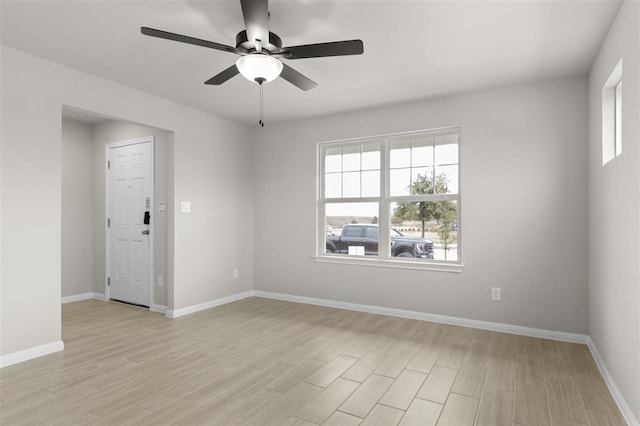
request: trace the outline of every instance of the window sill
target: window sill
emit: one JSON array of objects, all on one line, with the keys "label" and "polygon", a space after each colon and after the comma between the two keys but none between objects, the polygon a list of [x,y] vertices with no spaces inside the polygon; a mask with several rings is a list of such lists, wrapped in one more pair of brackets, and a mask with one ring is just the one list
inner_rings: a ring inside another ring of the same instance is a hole
[{"label": "window sill", "polygon": [[460,273],[464,270],[464,265],[460,263],[451,263],[425,262],[407,261],[391,259],[374,259],[369,257],[359,256],[349,256],[317,255],[313,257],[315,262],[322,263],[328,263],[350,265],[379,267],[390,268],[441,272]]}]

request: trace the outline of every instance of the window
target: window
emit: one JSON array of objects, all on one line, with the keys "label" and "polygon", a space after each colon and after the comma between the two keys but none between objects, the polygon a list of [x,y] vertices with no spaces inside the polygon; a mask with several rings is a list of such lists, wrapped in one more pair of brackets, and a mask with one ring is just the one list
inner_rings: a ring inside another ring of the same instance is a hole
[{"label": "window", "polygon": [[622,154],[622,58],[610,75],[603,87],[602,92],[602,163],[604,165],[618,156]]},{"label": "window", "polygon": [[323,143],[319,144],[319,151],[318,250],[318,257],[326,259],[357,259],[382,263],[391,262],[414,265],[460,263],[460,253],[459,128],[394,135],[376,138]]}]

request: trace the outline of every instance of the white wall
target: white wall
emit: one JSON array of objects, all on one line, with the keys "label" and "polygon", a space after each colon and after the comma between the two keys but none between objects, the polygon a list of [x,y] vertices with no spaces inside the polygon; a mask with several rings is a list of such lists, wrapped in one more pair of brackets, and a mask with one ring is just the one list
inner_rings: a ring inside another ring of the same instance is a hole
[{"label": "white wall", "polygon": [[[589,257],[589,333],[615,381],[636,418],[640,420],[640,146],[640,3],[636,1],[624,1],[593,65],[589,82]],[[623,80],[622,155],[602,167],[602,87],[621,57],[623,60]]]},{"label": "white wall", "polygon": [[93,233],[94,210],[93,205],[93,168],[93,134],[92,125],[62,118],[62,249],[61,253],[62,263],[62,296],[74,296],[93,292],[93,270],[94,266],[93,251],[94,242]]},{"label": "white wall", "polygon": [[[2,356],[57,342],[61,340],[61,246],[62,242],[61,193],[61,110],[63,105],[174,132],[173,162],[171,166],[174,179],[174,222],[168,226],[173,232],[174,263],[167,268],[175,274],[173,292],[166,297],[174,310],[251,290],[253,283],[253,204],[251,134],[246,127],[167,100],[58,65],[3,46],[0,51],[2,68],[2,115],[1,200],[2,257],[0,266],[2,285],[1,314]],[[193,214],[179,214],[179,200],[192,201]],[[233,280],[232,267],[238,267],[241,271],[239,280]]]},{"label": "white wall", "polygon": [[[430,313],[573,333],[587,333],[587,194],[587,106],[587,81],[583,76],[561,80],[469,94],[437,100],[393,106],[287,124],[264,127],[255,146],[255,243],[258,250],[255,260],[255,289],[259,290]],[[464,267],[463,273],[451,273],[314,263],[316,216],[316,142],[449,126],[462,125],[461,148],[462,228]],[[491,286],[501,286],[503,302],[490,302]]]},{"label": "white wall", "polygon": [[0,164],[2,209],[1,213],[2,245],[1,273],[2,291],[0,315],[2,319],[0,334],[2,338],[0,352],[4,355],[43,346],[59,348],[61,320],[61,127],[60,105],[50,101],[61,88],[55,84],[46,84],[52,80],[37,69],[41,60],[18,64],[14,62],[14,53],[3,48],[1,54],[2,70],[0,83],[1,91],[1,130],[2,156]]}]

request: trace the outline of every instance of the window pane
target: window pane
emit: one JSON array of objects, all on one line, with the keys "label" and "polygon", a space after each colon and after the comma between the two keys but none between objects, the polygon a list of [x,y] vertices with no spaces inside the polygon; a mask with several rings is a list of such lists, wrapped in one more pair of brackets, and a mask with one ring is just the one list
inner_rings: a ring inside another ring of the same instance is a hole
[{"label": "window pane", "polygon": [[362,145],[362,170],[380,170],[380,144],[374,144]]},{"label": "window pane", "polygon": [[458,168],[457,164],[452,166],[444,166],[436,167],[436,192],[439,194],[443,194],[448,193],[453,194],[458,193]]},{"label": "window pane", "polygon": [[325,208],[327,223],[336,229],[336,234],[340,234],[340,230],[345,224],[354,223],[368,223],[377,222],[378,212],[378,203],[363,203],[327,203]]},{"label": "window pane", "polygon": [[375,227],[366,227],[365,232],[365,237],[368,238],[373,239],[377,241],[379,235],[378,228],[377,226]]},{"label": "window pane", "polygon": [[328,203],[325,207],[325,253],[348,255],[357,255],[378,256],[378,238],[372,236],[378,228],[379,203]]},{"label": "window pane", "polygon": [[433,165],[433,137],[428,138],[417,139],[412,141],[412,148],[411,165],[412,167],[429,166]]},{"label": "window pane", "polygon": [[458,164],[458,144],[448,144],[446,145],[435,145],[435,165],[452,164]]},{"label": "window pane", "polygon": [[325,173],[332,172],[337,172],[341,171],[342,167],[342,148],[327,148],[325,151]]},{"label": "window pane", "polygon": [[431,258],[442,261],[457,261],[459,257],[457,241],[458,224],[457,201],[421,201],[417,202],[409,202],[391,203],[390,219],[392,227],[404,235],[401,237],[392,237],[392,256],[400,256],[401,249],[399,245],[404,241],[413,241],[425,248],[422,252],[418,251],[412,257],[427,259]]},{"label": "window pane", "polygon": [[394,169],[390,170],[390,192],[391,196],[409,195],[410,193],[411,179],[410,170],[412,169],[406,168],[404,169]]},{"label": "window pane", "polygon": [[325,187],[325,198],[338,198],[342,196],[342,177],[341,173],[332,173],[330,174],[325,174],[325,179],[324,183]]},{"label": "window pane", "polygon": [[342,160],[343,162],[343,171],[355,171],[360,170],[360,152],[361,146],[357,145],[355,146],[348,146],[343,148],[343,156]]},{"label": "window pane", "polygon": [[356,197],[360,197],[360,172],[350,172],[348,173],[343,173],[343,198]]},{"label": "window pane", "polygon": [[360,227],[356,227],[350,226],[352,227],[346,226],[348,227],[343,227],[341,234],[342,237],[355,237],[359,238],[362,237],[362,233],[363,229]]},{"label": "window pane", "polygon": [[390,168],[395,168],[410,167],[411,163],[411,145],[410,140],[401,140],[397,141],[394,141],[391,146],[390,157]]},{"label": "window pane", "polygon": [[362,174],[362,197],[376,197],[380,195],[380,171],[363,171]]},{"label": "window pane", "polygon": [[412,169],[411,184],[411,195],[422,194],[433,194],[434,189],[433,186],[433,167],[425,168],[416,168]]}]

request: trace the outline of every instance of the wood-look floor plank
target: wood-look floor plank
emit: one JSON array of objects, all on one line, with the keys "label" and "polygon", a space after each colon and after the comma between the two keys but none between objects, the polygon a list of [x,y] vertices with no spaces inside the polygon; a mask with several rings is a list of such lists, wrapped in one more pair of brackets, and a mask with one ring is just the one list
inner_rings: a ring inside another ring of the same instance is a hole
[{"label": "wood-look floor plank", "polygon": [[342,378],[355,381],[362,382],[368,378],[379,365],[386,360],[387,356],[384,354],[373,352],[368,352],[341,375]]},{"label": "wood-look floor plank", "polygon": [[291,365],[277,376],[272,379],[272,381],[265,385],[268,388],[282,393],[286,393],[293,388],[298,385],[301,381],[309,376],[326,364],[321,361],[313,359],[306,359],[306,361],[297,365]]},{"label": "wood-look floor plank", "polygon": [[588,417],[579,392],[578,386],[573,382],[565,381],[554,379],[549,379],[547,389],[551,422],[555,424],[588,425]]},{"label": "wood-look floor plank", "polygon": [[383,363],[378,366],[374,372],[376,374],[394,378],[397,378],[403,371],[407,365],[415,355],[415,352],[407,350],[394,346],[393,350],[389,352],[388,356]]},{"label": "wood-look floor plank", "polygon": [[451,393],[447,399],[437,423],[438,426],[470,426],[474,424],[479,401],[474,398],[462,395]]},{"label": "wood-look floor plank", "polygon": [[314,423],[321,424],[329,418],[333,413],[359,386],[358,382],[338,378],[326,388],[316,397],[307,403],[298,410],[294,415],[300,418]]},{"label": "wood-look floor plank", "polygon": [[513,422],[514,392],[509,391],[487,390],[483,394],[479,404],[477,416],[475,423],[476,426],[511,426]]},{"label": "wood-look floor plank", "polygon": [[339,377],[354,364],[359,360],[359,359],[343,355],[338,356],[305,378],[304,381],[307,383],[322,387],[326,387]]},{"label": "wood-look floor plank", "polygon": [[542,425],[619,425],[625,423],[587,347],[583,345],[323,307],[257,298],[249,298],[173,320],[140,308],[91,300],[62,305],[64,351],[0,369],[0,423],[6,426],[35,424],[56,425],[199,424],[216,425],[316,425],[324,423],[352,424],[483,424]]},{"label": "wood-look floor plank", "polygon": [[357,416],[361,418],[365,418],[394,381],[392,378],[373,374],[368,378],[346,399],[344,403],[340,405],[339,410]]},{"label": "wood-look floor plank", "polygon": [[322,424],[328,426],[353,426],[360,425],[363,419],[350,414],[345,413],[340,411],[336,411]]},{"label": "wood-look floor plank", "polygon": [[255,426],[266,425],[278,425],[286,423],[302,406],[320,394],[324,389],[320,387],[301,382],[291,389],[279,399],[273,402],[270,406],[266,408],[257,416],[250,421],[250,424]]},{"label": "wood-look floor plank", "polygon": [[509,359],[501,358],[494,358],[488,361],[487,368],[487,374],[485,382],[485,388],[494,390],[511,391],[511,392],[515,391],[516,376],[515,357]]},{"label": "wood-look floor plank", "polygon": [[441,351],[437,346],[426,346],[417,352],[416,354],[409,363],[406,368],[417,371],[425,373],[429,373],[435,365]]},{"label": "wood-look floor plank", "polygon": [[387,391],[382,397],[379,402],[382,404],[402,410],[407,410],[409,406],[424,383],[427,377],[426,374],[407,369],[393,382]]},{"label": "wood-look floor plank", "polygon": [[398,425],[409,426],[420,425],[429,426],[436,425],[437,423],[443,407],[442,405],[434,402],[415,398]]},{"label": "wood-look floor plank", "polygon": [[419,391],[416,397],[435,402],[440,404],[444,404],[456,378],[458,370],[440,366],[435,366],[426,379],[423,385]]},{"label": "wood-look floor plank", "polygon": [[521,425],[534,426],[545,426],[551,424],[549,413],[547,394],[546,389],[544,385],[522,383],[518,383],[516,388],[514,414],[514,422]]},{"label": "wood-look floor plank", "polygon": [[487,367],[482,367],[475,370],[464,369],[459,372],[451,389],[452,392],[473,397],[478,399],[481,397],[485,382]]},{"label": "wood-look floor plank", "polygon": [[627,426],[627,422],[625,421],[623,417],[618,414],[613,415],[604,413],[587,410],[588,415],[590,422],[591,426]]},{"label": "wood-look floor plank", "polygon": [[377,404],[371,411],[361,424],[364,426],[390,426],[397,425],[400,421],[405,413],[405,411],[383,405]]}]

